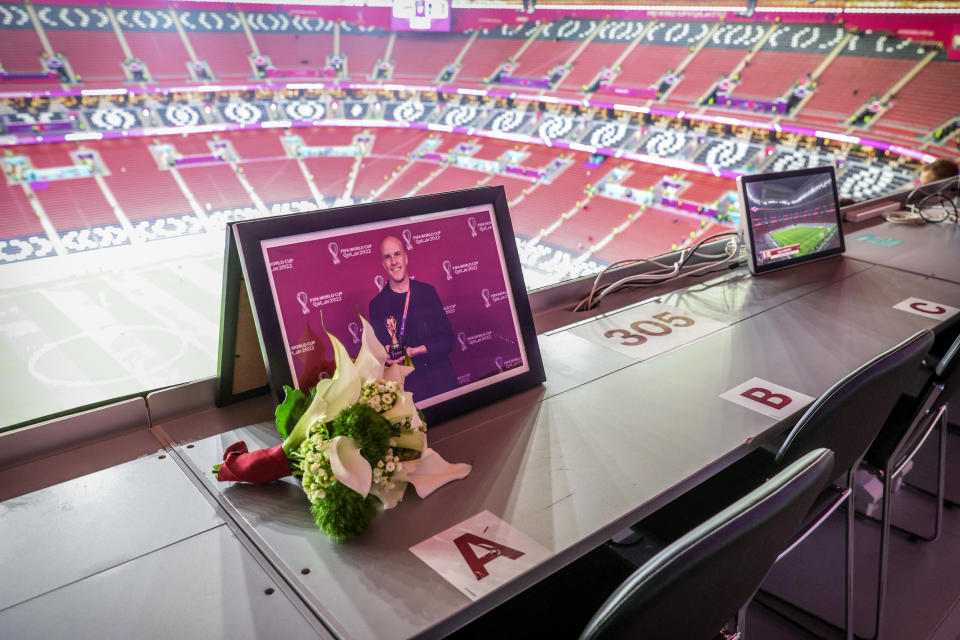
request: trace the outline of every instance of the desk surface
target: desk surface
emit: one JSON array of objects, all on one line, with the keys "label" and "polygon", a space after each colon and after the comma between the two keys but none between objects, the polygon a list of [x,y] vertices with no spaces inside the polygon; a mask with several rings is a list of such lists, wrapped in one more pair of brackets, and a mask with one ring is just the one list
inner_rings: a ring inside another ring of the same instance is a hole
[{"label": "desk surface", "polygon": [[[436,428],[430,444],[449,460],[473,462],[473,473],[420,501],[412,491],[397,509],[377,516],[368,532],[347,544],[333,544],[315,529],[301,491],[293,479],[263,487],[217,484],[205,471],[231,442],[244,438],[250,446],[273,446],[278,440],[270,422],[207,438],[181,450],[207,485],[338,636],[398,638],[442,635],[475,618],[579,556],[757,446],[788,428],[802,407],[780,422],[721,399],[720,394],[756,376],[814,397],[856,367],[919,330],[938,327],[938,321],[892,308],[909,296],[941,301],[960,300],[960,285],[844,258],[760,278],[724,277],[724,285],[692,287],[666,301],[682,309],[726,319],[727,326],[682,347],[641,362],[575,335],[576,326],[541,337],[549,383]],[[538,567],[473,603],[412,554],[409,547],[486,509],[546,547],[553,556]],[[643,311],[636,307],[613,315]]]},{"label": "desk surface", "polygon": [[848,256],[873,264],[882,265],[909,272],[943,279],[960,284],[960,225],[947,222],[937,224],[915,225],[885,223],[845,235],[846,248]]},{"label": "desk surface", "polygon": [[[227,445],[244,438],[251,447],[275,445],[278,440],[272,422],[249,424],[270,416],[271,408],[262,398],[219,410],[194,410],[196,390],[175,389],[151,395],[152,436],[173,444],[164,460],[156,454],[0,503],[0,538],[14,541],[0,550],[0,564],[26,577],[0,587],[0,635],[21,636],[36,628],[55,638],[119,622],[111,601],[142,586],[144,574],[156,588],[142,593],[158,614],[137,627],[191,637],[203,629],[219,636],[245,625],[249,633],[259,633],[264,620],[275,621],[269,632],[292,637],[332,634],[347,638],[435,637],[456,629],[555,571],[764,442],[775,439],[794,422],[803,406],[777,420],[719,398],[722,393],[755,376],[814,398],[854,368],[921,329],[940,329],[959,320],[958,315],[943,321],[893,308],[898,302],[915,297],[960,308],[960,275],[955,254],[958,231],[939,227],[870,229],[879,239],[902,235],[892,248],[847,237],[852,255],[753,278],[741,270],[540,335],[547,384],[431,428],[430,442],[447,460],[473,462],[473,473],[421,500],[411,490],[398,508],[376,516],[368,533],[346,544],[334,544],[316,530],[301,489],[292,478],[261,487],[214,482],[209,470]],[[550,558],[476,602],[468,599],[409,551],[409,547],[486,509],[547,548]],[[657,352],[612,349],[593,328],[624,325],[664,304],[704,321],[709,330]],[[80,538],[84,551],[48,562],[58,542]],[[44,625],[50,607],[63,613],[63,626]],[[921,269],[923,256],[939,257],[937,263]],[[271,585],[279,592],[264,601],[264,587]],[[890,261],[896,268],[878,266],[872,261]],[[23,533],[44,530],[46,538]],[[46,526],[56,515],[58,530]]]},{"label": "desk surface", "polygon": [[127,637],[236,638],[271,637],[298,639],[326,637],[325,630],[296,595],[292,597],[275,571],[266,571],[201,492],[171,456],[161,451],[0,503],[0,564],[5,578],[0,582],[0,637],[24,639],[115,638]]}]

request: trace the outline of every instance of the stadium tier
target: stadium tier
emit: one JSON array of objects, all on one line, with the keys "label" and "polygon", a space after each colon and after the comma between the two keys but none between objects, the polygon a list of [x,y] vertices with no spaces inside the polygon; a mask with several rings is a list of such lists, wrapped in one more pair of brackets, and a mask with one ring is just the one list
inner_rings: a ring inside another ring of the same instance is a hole
[{"label": "stadium tier", "polygon": [[554,246],[558,246],[580,254],[613,233],[615,228],[630,221],[628,217],[640,213],[640,207],[633,203],[598,198],[594,198],[569,211],[559,224],[541,237],[542,241]]},{"label": "stadium tier", "polygon": [[918,72],[892,99],[892,106],[884,113],[879,121],[885,124],[897,125],[909,130],[916,136],[920,136],[960,116],[960,64],[955,62],[933,61]]},{"label": "stadium tier", "polygon": [[32,29],[12,29],[4,27],[0,33],[2,37],[2,44],[0,44],[0,61],[5,71],[16,73],[37,73],[44,69],[41,60],[44,53],[44,48],[36,32]]},{"label": "stadium tier", "polygon": [[744,52],[736,49],[724,49],[702,48],[684,69],[680,80],[670,96],[674,101],[696,102],[724,76],[730,73],[744,57]]},{"label": "stadium tier", "polygon": [[503,63],[509,59],[515,57],[526,41],[522,38],[502,38],[486,33],[481,32],[480,36],[475,40],[461,60],[461,66],[456,76],[457,83],[478,83],[485,79],[490,79]]},{"label": "stadium tier", "polygon": [[252,77],[253,72],[249,60],[251,53],[250,43],[245,36],[239,34],[219,33],[204,33],[204,35],[194,36],[191,40],[198,59],[208,64],[215,78],[221,81],[232,80],[244,80]]},{"label": "stadium tier", "polygon": [[374,78],[377,64],[385,60],[390,36],[382,31],[372,33],[342,33],[340,43],[341,51],[346,57],[348,71],[351,77],[360,81]]},{"label": "stadium tier", "polygon": [[[279,159],[244,163],[242,176],[247,180],[253,191],[266,204],[279,203],[298,200],[314,200],[305,178],[296,161],[289,159]],[[328,163],[332,160],[339,160],[341,165],[343,159],[326,159],[308,159],[307,164],[308,169],[313,175],[315,181],[324,186],[329,185],[332,190],[342,189],[340,172],[331,167],[322,167],[309,162],[322,160]]]},{"label": "stadium tier", "polygon": [[824,116],[823,121],[832,123],[841,122],[851,117],[868,101],[880,97],[895,84],[898,78],[910,70],[915,64],[906,60],[884,60],[882,64],[877,64],[875,59],[850,56],[838,56],[820,77],[817,90],[801,110],[798,117],[802,120],[811,119],[815,116]]},{"label": "stadium tier", "polygon": [[682,47],[661,45],[641,45],[634,48],[620,64],[620,71],[611,82],[617,86],[634,87],[646,87],[654,84],[669,70],[676,70],[682,61],[690,55],[690,51]]},{"label": "stadium tier", "polygon": [[[0,60],[6,72],[39,72],[53,58],[67,73],[58,79],[9,77],[0,89],[65,87],[76,94],[35,102],[7,98],[0,109],[7,132],[71,133],[68,141],[11,148],[18,161],[5,165],[9,176],[24,167],[61,172],[63,178],[9,183],[12,217],[0,236],[11,238],[174,216],[192,215],[191,198],[202,212],[237,211],[262,215],[299,202],[320,205],[373,198],[384,199],[497,183],[507,185],[518,234],[581,255],[602,237],[608,240],[589,256],[603,260],[625,247],[661,252],[723,222],[735,174],[838,163],[841,195],[863,199],[906,184],[926,154],[916,147],[952,154],[957,138],[932,139],[957,117],[959,67],[934,46],[833,24],[787,23],[729,23],[657,17],[636,20],[565,17],[446,34],[390,32],[388,28],[278,11],[35,5],[37,19],[17,5],[0,15]],[[896,86],[897,91],[855,129],[875,149],[904,145],[910,156],[871,155],[852,142],[815,143],[814,128],[837,132]],[[626,242],[672,207],[677,215],[642,244]],[[73,194],[90,195],[90,214],[75,207],[45,212]],[[809,132],[802,145],[763,130],[782,125]],[[403,85],[431,85],[438,81],[456,94],[407,91]],[[787,100],[800,87],[787,115],[756,106]],[[41,213],[25,213],[23,196],[34,189],[44,193],[35,200]],[[347,82],[379,82],[395,83],[386,91],[350,88]],[[192,82],[220,85],[169,95],[164,84],[186,87]],[[230,85],[257,81],[271,88],[230,90]],[[138,139],[99,141],[93,137],[129,134]],[[48,227],[33,225],[29,215],[49,218]],[[643,209],[646,223],[626,217]],[[478,93],[482,97],[462,97],[456,88]],[[732,128],[733,121],[763,128]],[[515,90],[537,93],[517,100]],[[41,27],[52,47],[45,52]],[[323,127],[326,118],[341,126]]]},{"label": "stadium tier", "polygon": [[418,161],[410,161],[378,191],[377,199],[386,200],[404,197],[415,194],[424,183],[433,178],[443,167],[437,163]]},{"label": "stadium tier", "polygon": [[662,166],[648,165],[640,163],[633,163],[630,167],[630,175],[625,178],[621,183],[623,186],[634,189],[648,189],[655,186],[662,180],[664,176],[674,173],[671,169]]},{"label": "stadium tier", "polygon": [[285,157],[284,150],[276,131],[266,130],[257,130],[253,131],[229,132],[220,135],[223,140],[229,140],[239,160],[269,159]]},{"label": "stadium tier", "polygon": [[[577,208],[587,199],[586,186],[594,181],[592,169],[578,164],[576,154],[570,154],[563,159],[571,161],[552,183],[542,183],[528,190],[528,194],[513,207],[511,211],[516,211],[514,229],[517,234],[528,238],[538,236],[552,225],[561,221],[564,214]],[[586,158],[580,157],[580,164]]]},{"label": "stadium tier", "polygon": [[76,179],[53,182],[33,187],[33,192],[39,203],[45,210],[48,218],[55,228],[65,230],[87,229],[117,223],[116,216],[100,188],[93,180]]},{"label": "stadium tier", "polygon": [[[324,198],[332,202],[340,199],[343,195],[356,159],[348,157],[312,157],[302,159],[311,178]],[[288,200],[292,198],[285,198],[278,201]]]},{"label": "stadium tier", "polygon": [[4,184],[2,193],[3,205],[3,234],[9,238],[17,238],[26,237],[31,235],[44,236],[45,232],[35,212],[31,206],[29,198],[20,185]]},{"label": "stadium tier", "polygon": [[615,235],[607,245],[595,252],[595,258],[609,262],[620,259],[618,256],[654,256],[665,246],[681,245],[690,242],[691,235],[703,230],[700,220],[687,216],[680,216],[672,211],[651,207],[637,214],[632,222],[621,232]]},{"label": "stadium tier", "polygon": [[97,146],[97,152],[111,174],[104,177],[104,181],[125,215],[131,220],[152,219],[191,212],[190,204],[169,172],[158,171],[157,160],[151,153],[145,140],[108,140]]},{"label": "stadium tier", "polygon": [[[960,486],[957,415],[960,314],[960,181],[931,176],[960,158],[960,0],[660,0],[656,3],[512,0],[0,0],[0,609],[0,640],[302,638],[354,640],[583,638],[960,640]],[[801,520],[822,530],[789,543]]]},{"label": "stadium tier", "polygon": [[428,193],[440,193],[476,187],[490,177],[477,172],[452,166],[448,166],[443,168],[412,195],[418,195]]},{"label": "stadium tier", "polygon": [[529,45],[517,59],[512,75],[527,78],[537,79],[547,76],[555,67],[565,64],[581,45],[575,42],[569,42],[555,41],[551,39],[538,39],[533,41]]},{"label": "stadium tier", "polygon": [[[459,35],[435,34],[410,34],[398,33],[396,37],[391,58],[393,65],[393,79],[399,82],[408,82],[412,84],[431,84],[439,77],[446,67],[454,62],[469,40]],[[424,49],[429,50],[429,55],[424,55]]]},{"label": "stadium tier", "polygon": [[386,156],[388,157],[375,157],[363,159],[359,165],[353,191],[354,196],[360,198],[371,198],[376,194],[377,190],[384,186],[396,172],[403,168],[405,161],[398,158]]},{"label": "stadium tier", "polygon": [[556,88],[561,91],[567,91],[580,92],[594,81],[603,69],[610,69],[625,50],[622,45],[599,42],[592,42],[576,56],[571,64],[571,68]]},{"label": "stadium tier", "polygon": [[143,61],[150,73],[150,77],[158,82],[169,81],[179,83],[188,79],[188,66],[190,62],[190,57],[179,34],[175,32],[144,32],[127,32],[124,36],[134,57]]},{"label": "stadium tier", "polygon": [[774,100],[782,96],[797,82],[802,81],[809,74],[824,60],[825,56],[812,53],[769,51],[758,51],[741,71],[733,93],[738,97]]},{"label": "stadium tier", "polygon": [[180,174],[184,182],[199,204],[205,211],[247,207],[253,204],[252,200],[241,184],[232,168],[221,164],[205,166],[195,166],[181,170]]}]

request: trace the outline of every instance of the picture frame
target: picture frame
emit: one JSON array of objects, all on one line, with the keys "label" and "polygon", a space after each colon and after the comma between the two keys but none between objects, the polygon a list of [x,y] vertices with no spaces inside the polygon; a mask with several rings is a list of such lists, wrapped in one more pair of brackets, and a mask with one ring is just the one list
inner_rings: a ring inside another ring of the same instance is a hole
[{"label": "picture frame", "polygon": [[[388,353],[399,360],[409,354],[414,368],[405,385],[429,422],[438,422],[540,384],[545,376],[503,186],[493,186],[237,222],[231,226],[272,395],[281,402],[285,386],[306,389],[333,372],[333,352],[325,332],[335,335],[355,358],[360,346],[361,315],[368,319]],[[385,247],[394,254],[389,265],[381,254]]]}]

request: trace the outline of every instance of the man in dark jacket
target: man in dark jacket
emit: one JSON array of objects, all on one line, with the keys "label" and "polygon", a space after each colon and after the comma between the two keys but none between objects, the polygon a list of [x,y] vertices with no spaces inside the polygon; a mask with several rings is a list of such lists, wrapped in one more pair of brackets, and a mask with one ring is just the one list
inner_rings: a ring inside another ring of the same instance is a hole
[{"label": "man in dark jacket", "polygon": [[454,345],[454,333],[435,288],[427,283],[411,279],[407,270],[408,257],[401,240],[394,236],[388,236],[380,243],[380,258],[387,275],[387,283],[369,303],[370,320],[378,338],[387,350],[389,363],[402,363],[405,355],[410,357],[415,369],[405,380],[405,389],[413,393],[414,401],[421,401],[457,387],[457,377],[449,357]]}]

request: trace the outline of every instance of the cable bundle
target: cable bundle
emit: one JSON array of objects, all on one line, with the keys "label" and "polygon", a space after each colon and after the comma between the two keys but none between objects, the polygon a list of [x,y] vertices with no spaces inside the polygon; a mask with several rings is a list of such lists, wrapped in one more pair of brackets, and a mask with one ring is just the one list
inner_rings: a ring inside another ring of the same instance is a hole
[{"label": "cable bundle", "polygon": [[[695,245],[682,250],[677,260],[671,266],[655,259],[636,259],[622,260],[609,265],[597,275],[590,293],[574,307],[573,311],[583,311],[595,308],[606,295],[625,287],[638,287],[658,285],[682,277],[707,273],[731,262],[739,255],[740,245],[738,232],[731,231],[711,235],[701,240]],[[605,285],[600,284],[603,277],[607,272],[616,267],[629,267],[646,263],[656,266],[653,271],[625,277]],[[723,237],[731,238],[724,246],[721,254],[701,253],[701,247],[707,243]],[[687,265],[695,256],[707,259],[707,262],[698,262],[695,266]]]},{"label": "cable bundle", "polygon": [[[906,211],[897,211],[885,216],[884,219],[888,222],[896,224],[913,224],[938,223],[952,220],[958,223],[958,207],[956,202],[945,193],[951,186],[960,191],[960,176],[955,185],[952,181],[945,184],[935,191],[926,194],[915,204],[909,204],[912,197],[923,188],[918,185],[907,197],[905,201]],[[931,216],[926,208],[940,205],[943,214],[939,216]],[[932,200],[936,200],[935,204],[927,205]],[[952,215],[948,209],[952,209]]]}]

